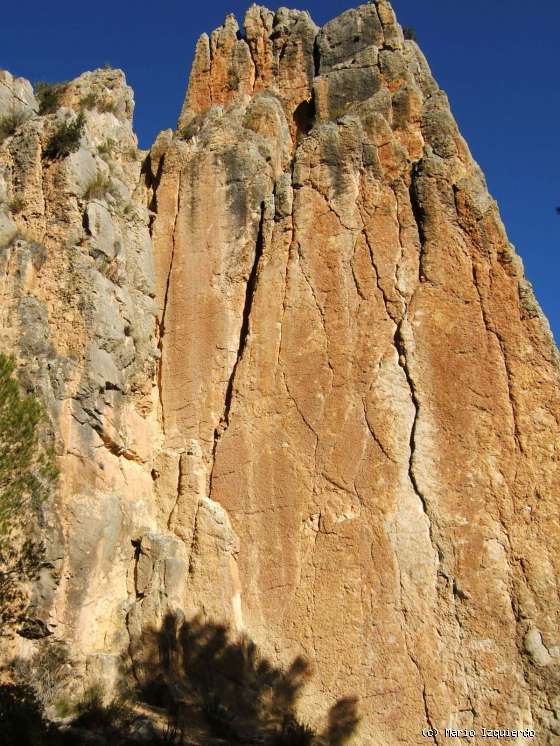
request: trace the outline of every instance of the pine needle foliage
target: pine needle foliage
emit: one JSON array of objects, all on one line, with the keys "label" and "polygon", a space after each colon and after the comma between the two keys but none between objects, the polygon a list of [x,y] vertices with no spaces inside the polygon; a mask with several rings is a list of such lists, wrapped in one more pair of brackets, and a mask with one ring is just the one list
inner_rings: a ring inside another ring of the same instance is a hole
[{"label": "pine needle foliage", "polygon": [[13,376],[15,365],[12,359],[0,352],[0,547],[9,534],[14,522],[20,517],[22,510],[28,507],[36,507],[48,496],[51,484],[56,479],[57,473],[54,456],[52,449],[44,448],[39,441],[40,425],[46,415],[40,402],[32,395],[22,393],[17,381]]}]

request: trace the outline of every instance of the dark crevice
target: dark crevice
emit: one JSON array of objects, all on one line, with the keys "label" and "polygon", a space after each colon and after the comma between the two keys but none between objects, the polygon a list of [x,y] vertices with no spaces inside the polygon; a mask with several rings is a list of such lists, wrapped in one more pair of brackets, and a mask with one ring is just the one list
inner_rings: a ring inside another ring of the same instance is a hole
[{"label": "dark crevice", "polygon": [[82,226],[86,235],[90,236],[92,235],[87,210],[84,210],[84,212],[82,218]]},{"label": "dark crevice", "polygon": [[156,218],[157,208],[157,192],[161,179],[164,165],[165,155],[160,158],[157,171],[155,175],[153,174],[152,163],[152,159],[150,153],[142,163],[141,174],[143,174],[146,187],[151,194],[151,198],[147,206],[151,213],[149,218],[148,229],[151,238],[153,231],[153,226]]},{"label": "dark crevice", "polygon": [[182,456],[183,455],[179,454],[178,465],[178,469],[176,487],[175,503],[169,514],[167,525],[168,530],[171,530],[171,525],[173,517],[176,511],[177,507],[181,494],[182,485],[183,479],[183,467]]},{"label": "dark crevice", "polygon": [[411,398],[414,408],[414,418],[410,433],[409,444],[409,456],[408,473],[411,485],[421,504],[428,521],[429,534],[432,545],[437,553],[439,563],[443,558],[443,553],[439,544],[434,537],[432,522],[430,513],[426,499],[419,486],[414,471],[414,462],[416,433],[420,409],[420,405],[415,386],[408,365],[406,354],[406,347],[402,332],[402,326],[403,320],[396,325],[394,337],[394,344],[399,356],[399,364],[405,375],[409,387]]},{"label": "dark crevice", "polygon": [[168,301],[169,292],[175,252],[175,237],[173,232],[173,242],[168,273],[166,280],[166,284],[164,296],[161,320],[159,327],[159,334],[160,342],[159,347],[161,353],[162,345],[162,341],[165,331],[165,319]]},{"label": "dark crevice", "polygon": [[284,57],[287,53],[288,41],[287,39],[283,38],[284,43],[279,49],[278,60],[278,64],[279,68],[280,66],[283,61]]},{"label": "dark crevice", "polygon": [[313,95],[311,99],[302,101],[295,109],[293,115],[293,119],[299,133],[305,135],[313,128],[315,117],[315,103]]},{"label": "dark crevice", "polygon": [[452,589],[453,595],[461,601],[465,600],[469,600],[470,597],[468,593],[466,593],[459,587],[455,578],[454,577],[452,585]]},{"label": "dark crevice", "polygon": [[455,210],[459,224],[463,227],[460,218],[460,208],[458,200],[458,197],[461,191],[455,182],[451,184],[453,193],[454,205]]},{"label": "dark crevice", "polygon": [[142,172],[144,175],[146,187],[152,192],[152,196],[148,206],[151,211],[157,212],[157,193],[163,171],[165,156],[163,156],[159,159],[157,171],[154,176],[152,165],[152,160],[151,155],[148,155],[145,160],[142,166]]},{"label": "dark crevice", "polygon": [[253,303],[258,273],[258,267],[264,248],[264,226],[265,206],[264,201],[261,205],[261,212],[257,235],[254,262],[247,283],[239,340],[237,358],[231,373],[226,391],[224,405],[224,411],[222,419],[223,424],[227,427],[229,423],[229,415],[237,367],[243,356],[249,333],[251,308]]},{"label": "dark crevice", "polygon": [[96,421],[92,426],[100,437],[105,448],[114,456],[138,463],[143,463],[141,459],[136,452],[129,448],[125,445],[114,440],[103,428],[102,424]]},{"label": "dark crevice", "polygon": [[[224,410],[219,425],[214,431],[213,464],[218,441],[229,425],[229,418],[237,369],[245,350],[250,328],[250,316],[256,288],[259,264],[264,250],[264,235],[265,203],[261,202],[261,211],[256,240],[254,261],[247,281],[241,328],[240,329],[237,357],[232,369],[227,386],[224,399]],[[210,479],[210,493],[211,495],[212,473]]]},{"label": "dark crevice", "polygon": [[424,247],[426,238],[424,230],[425,212],[421,196],[419,192],[418,183],[418,179],[422,161],[419,161],[413,164],[411,175],[411,181],[409,189],[410,204],[417,227],[420,245],[419,264],[419,278],[422,283],[426,279],[424,263]]},{"label": "dark crevice", "polygon": [[[176,232],[177,224],[180,208],[180,199],[182,184],[182,179],[180,174],[177,192],[177,201],[175,215],[175,219],[172,231],[172,243],[170,260],[166,282],[161,318],[158,323],[158,342],[159,358],[157,372],[157,379],[159,398],[160,402],[163,428],[165,433],[165,414],[163,402],[162,387],[163,365],[163,340],[165,333],[165,322],[172,274],[176,248]],[[161,176],[162,158],[158,170],[159,177]],[[153,203],[157,191],[154,191]],[[151,231],[151,222],[150,224],[150,233]],[[157,209],[157,202],[155,206]]]},{"label": "dark crevice", "polygon": [[134,562],[133,573],[135,594],[137,599],[143,598],[144,594],[138,591],[138,564],[140,557],[142,553],[141,546],[141,538],[131,540],[131,543],[134,548]]},{"label": "dark crevice", "polygon": [[105,381],[104,385],[103,386],[100,391],[104,391],[102,390],[108,391],[112,390],[122,392],[122,387],[121,387],[114,383],[110,381]]},{"label": "dark crevice", "polygon": [[320,53],[318,41],[319,36],[316,36],[314,41],[313,50],[314,74],[315,78],[320,75]]},{"label": "dark crevice", "polygon": [[415,415],[410,434],[409,449],[410,456],[409,471],[409,476],[414,489],[421,501],[423,506],[424,512],[427,513],[425,499],[419,490],[413,470],[412,465],[415,447],[415,434],[417,423],[419,409],[420,405],[417,397],[406,359],[406,354],[405,343],[402,334],[402,320],[396,327],[394,337],[395,347],[399,355],[399,364],[404,372],[409,387],[412,400],[415,410]]}]

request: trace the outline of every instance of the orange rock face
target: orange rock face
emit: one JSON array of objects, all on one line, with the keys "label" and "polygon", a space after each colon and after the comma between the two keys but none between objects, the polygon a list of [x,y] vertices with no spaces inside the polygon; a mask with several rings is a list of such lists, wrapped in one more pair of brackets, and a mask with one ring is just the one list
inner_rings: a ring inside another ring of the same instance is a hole
[{"label": "orange rock face", "polygon": [[[355,744],[445,743],[444,728],[475,729],[471,743],[487,743],[481,728],[535,729],[534,739],[520,735],[515,743],[553,744],[560,731],[559,532],[558,528],[560,391],[557,349],[483,180],[417,45],[404,38],[388,2],[381,0],[348,11],[319,30],[303,12],[251,7],[241,34],[234,19],[200,40],[177,133],[162,132],[151,151],[133,199],[150,207],[156,321],[150,338],[158,371],[114,404],[138,442],[152,437],[145,449],[111,450],[115,465],[125,459],[130,475],[117,483],[125,506],[134,498],[142,504],[142,518],[120,517],[90,575],[101,578],[117,553],[120,559],[107,590],[95,580],[96,623],[105,633],[90,640],[77,632],[77,618],[87,619],[83,598],[71,597],[63,581],[54,595],[67,615],[61,635],[86,662],[117,655],[125,640],[133,660],[141,661],[143,630],[172,612],[223,623],[253,639],[274,663],[286,666],[298,655],[308,660],[315,671],[300,706],[303,719],[320,726],[319,715],[346,695],[358,698],[361,719]],[[98,510],[103,490],[88,476],[80,490]],[[72,554],[71,530],[64,546]]]}]

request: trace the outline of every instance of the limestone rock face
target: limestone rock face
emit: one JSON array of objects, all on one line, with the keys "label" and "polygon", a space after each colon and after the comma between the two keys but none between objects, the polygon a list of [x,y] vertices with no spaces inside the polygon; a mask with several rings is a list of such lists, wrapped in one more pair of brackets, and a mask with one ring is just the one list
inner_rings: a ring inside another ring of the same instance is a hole
[{"label": "limestone rock face", "polygon": [[[25,388],[37,392],[47,408],[54,435],[60,475],[56,502],[44,507],[40,521],[47,535],[46,580],[39,596],[33,591],[28,616],[48,634],[59,636],[81,652],[106,653],[113,640],[122,647],[129,592],[126,579],[133,561],[131,539],[156,528],[151,471],[152,450],[158,439],[156,369],[154,281],[148,209],[131,195],[140,179],[141,164],[131,126],[132,94],[119,70],[88,72],[65,87],[60,106],[53,114],[29,117],[0,147],[0,181],[3,200],[0,210],[0,255],[2,290],[0,335],[2,352],[12,352],[19,364],[19,376]],[[48,159],[44,152],[49,139],[64,122],[75,121],[80,99],[112,100],[111,110],[85,109],[85,122],[78,148],[66,158]],[[16,80],[12,89],[17,102],[28,89]],[[1,115],[13,104],[3,97]],[[29,105],[36,111],[38,107],[33,98]]]},{"label": "limestone rock face", "polygon": [[[400,29],[389,3],[380,0],[348,11],[319,29],[304,12],[250,7],[242,31],[231,15],[220,29],[200,39],[177,132],[162,132],[141,166],[130,123],[132,96],[118,71],[88,72],[69,85],[56,114],[29,117],[0,147],[0,227],[10,238],[1,243],[2,296],[0,338],[20,362],[21,378],[47,402],[62,471],[57,502],[45,508],[45,536],[55,560],[48,595],[34,610],[51,634],[68,642],[78,670],[114,675],[123,649],[141,678],[145,628],[162,624],[168,613],[223,623],[253,639],[276,665],[304,656],[315,669],[300,708],[304,719],[321,727],[320,715],[344,696],[358,697],[361,720],[355,744],[444,743],[443,735],[422,736],[423,728],[535,728],[535,737],[515,743],[556,743],[560,714],[559,536],[558,526],[560,389],[557,349],[490,195],[420,50]],[[57,121],[72,118],[87,93],[113,100],[110,111],[88,110],[80,149],[62,161],[46,162],[40,152]],[[26,84],[3,78],[19,105],[36,109]],[[112,189],[93,199],[88,185],[99,172],[112,180]],[[16,215],[7,208],[16,195],[23,201]],[[114,142],[111,158],[103,159],[107,137]],[[33,643],[21,641],[22,652],[31,656]]]}]

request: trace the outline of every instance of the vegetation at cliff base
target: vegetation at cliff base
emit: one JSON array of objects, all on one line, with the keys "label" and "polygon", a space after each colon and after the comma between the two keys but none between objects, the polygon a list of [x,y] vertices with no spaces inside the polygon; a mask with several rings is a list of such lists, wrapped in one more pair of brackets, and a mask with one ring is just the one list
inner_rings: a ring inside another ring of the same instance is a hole
[{"label": "vegetation at cliff base", "polygon": [[[311,665],[300,655],[283,668],[265,657],[248,637],[234,634],[224,625],[203,621],[199,616],[189,621],[168,613],[160,628],[145,627],[135,643],[134,673],[128,667],[129,651],[123,655],[122,678],[111,700],[100,683],[91,685],[80,700],[56,700],[57,689],[64,694],[72,667],[65,669],[66,653],[64,647],[45,639],[42,652],[29,661],[22,661],[14,672],[17,685],[0,684],[0,733],[7,736],[7,746],[76,746],[84,744],[171,746],[347,746],[355,733],[360,719],[355,697],[340,699],[325,713],[320,731],[300,719],[298,705],[304,688],[312,676]],[[52,721],[47,717],[54,702],[58,720]]]}]

